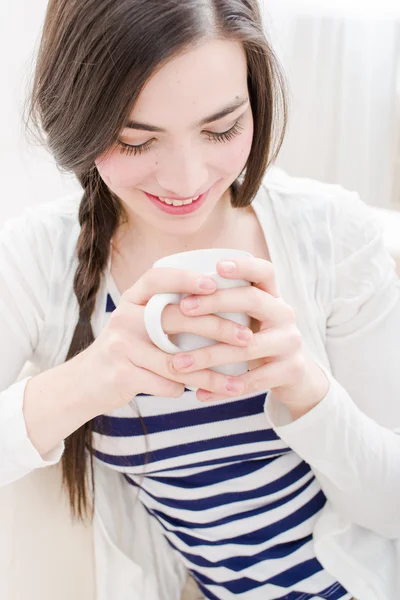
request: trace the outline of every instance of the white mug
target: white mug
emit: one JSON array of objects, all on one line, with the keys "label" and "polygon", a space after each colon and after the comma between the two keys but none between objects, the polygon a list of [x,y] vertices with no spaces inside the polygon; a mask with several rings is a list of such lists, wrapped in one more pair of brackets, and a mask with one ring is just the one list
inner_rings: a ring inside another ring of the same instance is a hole
[{"label": "white mug", "polygon": [[[174,336],[175,344],[163,331],[161,322],[163,309],[170,304],[179,304],[182,298],[190,294],[176,293],[161,293],[153,296],[146,305],[144,314],[145,326],[151,340],[158,348],[170,354],[190,351],[216,344],[215,340],[189,333],[180,333]],[[217,289],[225,289],[252,285],[247,281],[222,278],[217,272],[216,265],[219,261],[253,256],[247,251],[223,249],[204,249],[180,253],[162,258],[154,263],[153,268],[176,268],[195,271],[212,278],[217,283]],[[229,364],[214,367],[213,370],[231,376],[240,376],[248,371],[248,362],[239,363]],[[220,317],[231,320],[246,327],[250,327],[250,317],[244,313],[216,313]]]}]

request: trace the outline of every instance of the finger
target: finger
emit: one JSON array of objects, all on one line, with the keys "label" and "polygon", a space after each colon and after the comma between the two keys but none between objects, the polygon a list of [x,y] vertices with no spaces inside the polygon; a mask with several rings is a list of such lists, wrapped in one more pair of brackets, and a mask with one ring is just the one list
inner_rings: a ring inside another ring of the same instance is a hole
[{"label": "finger", "polygon": [[196,395],[197,399],[201,402],[206,402],[210,400],[215,401],[217,401],[229,399],[229,397],[220,395],[214,394],[205,390],[197,390]]},{"label": "finger", "polygon": [[130,349],[127,355],[132,364],[139,367],[150,371],[173,381],[184,384],[188,387],[193,387],[197,389],[204,389],[220,395],[227,395],[231,397],[242,393],[244,385],[240,378],[227,376],[212,370],[206,370],[190,373],[183,373],[176,370],[173,363],[173,356],[165,353],[150,343],[144,343],[140,341],[134,347]]},{"label": "finger", "polygon": [[130,288],[121,296],[121,301],[127,301],[144,306],[154,294],[161,293],[179,293],[202,294],[209,294],[214,292],[216,288],[216,282],[210,277],[196,272],[173,268],[162,268],[158,267],[149,270]]},{"label": "finger", "polygon": [[209,296],[190,296],[181,300],[180,307],[183,313],[187,315],[194,316],[217,313],[245,313],[261,322],[274,326],[279,326],[285,324],[294,320],[294,310],[280,299],[276,298],[254,286],[243,287],[220,290]]},{"label": "finger", "polygon": [[228,319],[221,318],[215,315],[210,315],[194,317],[190,317],[183,314],[178,306],[174,305],[169,305],[164,310],[162,316],[162,326],[163,330],[167,335],[171,335],[179,333],[189,333],[202,336],[210,339],[236,346],[243,347],[247,346],[251,341],[253,337],[253,331]]},{"label": "finger", "polygon": [[296,327],[292,326],[285,329],[274,329],[262,331],[254,335],[251,343],[245,348],[240,348],[225,344],[216,344],[189,352],[181,353],[174,355],[172,359],[174,367],[177,371],[189,373],[226,364],[254,360],[261,358],[266,359],[280,357],[297,352],[302,347],[302,339],[301,335]]},{"label": "finger", "polygon": [[[257,368],[240,377],[244,384],[244,390],[241,395],[256,393],[261,391],[265,392],[271,389],[285,384],[287,376],[287,370],[285,362],[279,361],[270,363]],[[200,401],[217,401],[224,398],[219,394],[213,393],[209,393],[199,390],[196,395]]]},{"label": "finger", "polygon": [[304,374],[305,364],[304,357],[299,353],[282,360],[278,359],[248,372],[242,376],[245,388],[245,393],[249,393],[273,389],[273,388],[292,385],[299,381]]},{"label": "finger", "polygon": [[173,398],[178,398],[182,396],[185,389],[185,385],[160,376],[155,373],[143,368],[137,367],[135,374],[135,385],[140,391],[140,393],[145,393],[153,396],[157,396]]},{"label": "finger", "polygon": [[217,270],[220,275],[226,278],[245,280],[250,282],[260,289],[275,297],[279,297],[275,273],[275,271],[271,262],[260,258],[248,257],[250,258],[239,258],[223,260],[217,263]]}]

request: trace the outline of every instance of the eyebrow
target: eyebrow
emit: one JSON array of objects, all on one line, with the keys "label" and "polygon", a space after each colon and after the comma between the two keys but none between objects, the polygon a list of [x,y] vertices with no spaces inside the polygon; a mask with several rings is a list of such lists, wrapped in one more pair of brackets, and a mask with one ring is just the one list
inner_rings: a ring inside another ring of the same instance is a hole
[{"label": "eyebrow", "polygon": [[[203,126],[211,123],[221,119],[226,116],[234,112],[239,108],[245,105],[249,100],[247,97],[246,99],[237,101],[232,103],[226,107],[218,111],[218,112],[203,119],[195,125],[195,128]],[[146,124],[131,120],[128,120],[125,126],[125,128],[151,132],[166,133],[166,130],[155,126]]]}]

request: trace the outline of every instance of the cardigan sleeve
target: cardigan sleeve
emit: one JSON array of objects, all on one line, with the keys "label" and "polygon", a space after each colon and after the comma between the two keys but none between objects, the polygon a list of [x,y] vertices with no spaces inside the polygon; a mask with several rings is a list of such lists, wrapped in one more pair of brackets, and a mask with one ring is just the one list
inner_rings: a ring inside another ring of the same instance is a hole
[{"label": "cardigan sleeve", "polygon": [[8,221],[0,232],[0,425],[0,485],[5,485],[22,477],[37,468],[49,466],[59,461],[63,451],[63,443],[43,457],[39,455],[28,436],[23,413],[23,402],[26,385],[30,377],[18,380],[25,363],[32,358],[39,341],[45,320],[48,298],[49,281],[52,267],[52,247],[54,242],[48,228],[36,209],[28,209],[23,216]]},{"label": "cardigan sleeve", "polygon": [[333,293],[330,305],[327,309],[326,336],[326,348],[332,372],[327,374],[330,381],[330,387],[326,396],[316,407],[295,421],[291,420],[288,410],[271,396],[266,403],[266,413],[277,434],[311,466],[328,500],[341,515],[355,523],[391,539],[400,538],[400,282],[395,272],[395,264],[385,247],[380,229],[371,217],[369,209],[356,195],[349,193],[337,200],[330,225],[334,255],[330,274]]}]

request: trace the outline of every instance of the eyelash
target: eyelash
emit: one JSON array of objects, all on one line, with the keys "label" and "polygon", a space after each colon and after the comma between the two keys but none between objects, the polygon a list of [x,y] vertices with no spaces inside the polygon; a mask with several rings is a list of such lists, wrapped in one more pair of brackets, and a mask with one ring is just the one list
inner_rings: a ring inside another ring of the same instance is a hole
[{"label": "eyelash", "polygon": [[[220,133],[208,132],[204,132],[208,137],[209,141],[216,142],[229,142],[242,132],[243,128],[240,123],[240,118],[230,129],[224,132]],[[143,144],[135,146],[127,144],[117,139],[117,143],[120,147],[121,154],[133,155],[140,155],[145,153],[152,146],[153,140],[149,140],[149,141]]]}]

